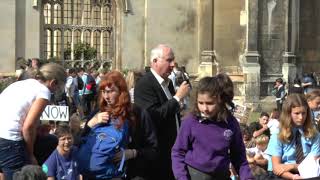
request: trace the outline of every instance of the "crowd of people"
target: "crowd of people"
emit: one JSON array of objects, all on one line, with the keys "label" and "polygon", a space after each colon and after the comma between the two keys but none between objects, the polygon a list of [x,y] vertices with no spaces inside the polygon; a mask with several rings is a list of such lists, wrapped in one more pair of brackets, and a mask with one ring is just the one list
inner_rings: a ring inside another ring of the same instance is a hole
[{"label": "crowd of people", "polygon": [[[229,76],[223,73],[201,79],[195,88],[194,107],[190,106],[189,99],[191,88],[188,75],[183,67],[179,68],[175,60],[173,49],[167,45],[161,44],[151,50],[150,68],[143,72],[132,71],[126,74],[116,71],[87,71],[83,68],[77,69],[71,68],[67,70],[55,63],[48,63],[40,66],[35,60],[31,69],[21,74],[18,80],[7,87],[0,95],[0,179],[35,179],[100,180],[104,179],[121,180],[167,180],[260,179],[301,179],[297,166],[308,156],[317,159],[320,154],[319,141],[320,141],[318,117],[316,113],[320,106],[320,90],[301,91],[286,93],[282,79],[277,79],[275,88],[277,107],[269,114],[263,111],[258,121],[248,125],[239,123],[233,115],[235,106],[233,102],[234,95],[233,84]],[[68,124],[54,122],[42,123],[39,119],[46,106],[51,103],[69,106],[70,115]],[[86,121],[82,127],[81,121]]]},{"label": "crowd of people", "polygon": [[[271,113],[262,112],[258,120],[249,124],[240,124],[244,143],[246,148],[247,155],[247,159],[250,165],[253,175],[258,179],[302,179],[298,167],[303,160],[310,156],[315,160],[319,159],[320,151],[319,145],[320,141],[318,116],[320,105],[320,89],[315,89],[305,94],[302,92],[300,93],[292,92],[284,98],[279,110],[278,108],[273,109]],[[304,169],[309,167],[300,167]],[[312,171],[318,171],[316,169]]]}]

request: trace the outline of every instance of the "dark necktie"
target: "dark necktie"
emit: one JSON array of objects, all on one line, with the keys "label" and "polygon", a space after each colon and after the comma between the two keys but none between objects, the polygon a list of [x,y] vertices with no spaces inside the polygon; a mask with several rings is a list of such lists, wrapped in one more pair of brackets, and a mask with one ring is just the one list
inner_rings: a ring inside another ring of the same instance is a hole
[{"label": "dark necktie", "polygon": [[299,131],[297,129],[295,141],[296,149],[296,163],[299,164],[303,161],[304,157],[302,146],[301,141],[301,135]]}]

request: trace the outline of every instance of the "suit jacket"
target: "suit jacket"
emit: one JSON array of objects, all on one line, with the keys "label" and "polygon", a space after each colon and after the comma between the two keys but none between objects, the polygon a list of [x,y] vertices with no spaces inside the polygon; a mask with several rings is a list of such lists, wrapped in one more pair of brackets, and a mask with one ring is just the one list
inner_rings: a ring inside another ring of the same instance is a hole
[{"label": "suit jacket", "polygon": [[[157,133],[158,142],[160,154],[159,155],[159,167],[168,169],[161,169],[165,171],[167,170],[171,172],[171,149],[175,141],[177,133],[176,120],[176,114],[179,114],[180,109],[179,102],[173,98],[169,100],[166,96],[161,86],[155,77],[151,72],[148,72],[137,82],[134,90],[134,94],[135,104],[136,104],[143,109],[146,109],[149,113],[154,123]],[[170,80],[169,86],[169,90],[173,97],[175,93],[173,85]],[[166,174],[164,171],[160,174]]]}]

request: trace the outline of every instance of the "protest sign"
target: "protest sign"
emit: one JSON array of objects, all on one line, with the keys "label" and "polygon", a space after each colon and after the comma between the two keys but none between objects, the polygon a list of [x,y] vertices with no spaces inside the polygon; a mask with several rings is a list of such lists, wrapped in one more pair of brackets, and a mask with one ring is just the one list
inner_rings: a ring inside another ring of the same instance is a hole
[{"label": "protest sign", "polygon": [[40,116],[40,120],[44,120],[49,121],[47,120],[60,121],[69,121],[69,110],[68,106],[64,106],[48,105],[43,112],[41,118]]},{"label": "protest sign", "polygon": [[235,103],[234,115],[240,123],[247,123],[247,121],[248,121],[251,110],[252,109],[244,105]]}]

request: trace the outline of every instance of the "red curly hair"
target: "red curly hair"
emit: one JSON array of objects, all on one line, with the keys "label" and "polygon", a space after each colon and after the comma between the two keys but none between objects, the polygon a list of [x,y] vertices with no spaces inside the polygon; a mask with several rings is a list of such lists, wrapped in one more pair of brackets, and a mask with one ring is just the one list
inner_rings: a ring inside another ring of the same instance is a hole
[{"label": "red curly hair", "polygon": [[[121,127],[126,119],[129,119],[130,106],[131,106],[130,102],[130,98],[126,82],[123,76],[120,72],[116,71],[112,71],[103,76],[102,78],[99,85],[99,107],[101,112],[109,112],[113,117],[117,117],[119,120],[119,126],[117,127]],[[116,86],[119,90],[119,95],[118,99],[113,107],[108,107],[107,103],[104,99],[102,95],[102,91],[107,87],[111,87],[112,85]]]}]

